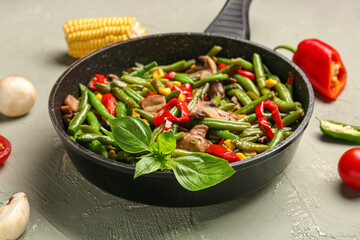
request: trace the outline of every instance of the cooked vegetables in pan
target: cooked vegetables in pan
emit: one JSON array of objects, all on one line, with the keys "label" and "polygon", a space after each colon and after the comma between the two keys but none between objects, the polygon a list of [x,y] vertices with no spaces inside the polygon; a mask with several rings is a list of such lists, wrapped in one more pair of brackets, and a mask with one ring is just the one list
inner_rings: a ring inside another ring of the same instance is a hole
[{"label": "cooked vegetables in pan", "polygon": [[195,59],[183,60],[167,65],[159,65],[154,61],[144,65],[139,63],[123,72],[121,76],[113,74],[96,74],[87,85],[79,84],[81,95],[78,99],[71,95],[67,96],[61,109],[69,136],[75,141],[101,156],[135,165],[135,178],[158,170],[171,169],[182,186],[191,191],[197,191],[214,185],[228,178],[235,172],[230,164],[256,155],[270,149],[281,142],[295,130],[304,115],[301,103],[294,101],[292,93],[293,75],[289,73],[289,78],[286,84],[270,72],[262,62],[261,56],[255,52],[251,62],[240,57],[234,58],[219,57],[221,50],[221,46],[214,46],[208,53]]}]

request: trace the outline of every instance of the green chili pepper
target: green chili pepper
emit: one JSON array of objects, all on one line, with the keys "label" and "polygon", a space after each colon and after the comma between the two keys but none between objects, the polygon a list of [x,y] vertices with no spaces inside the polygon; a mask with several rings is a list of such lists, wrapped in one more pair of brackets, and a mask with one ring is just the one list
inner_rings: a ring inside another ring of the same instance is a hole
[{"label": "green chili pepper", "polygon": [[360,143],[360,126],[356,126],[350,125],[343,123],[336,122],[329,120],[323,120],[319,118],[318,119],[320,122],[320,128],[323,133],[328,136],[339,139]]},{"label": "green chili pepper", "polygon": [[75,135],[78,130],[80,129],[80,125],[85,122],[87,114],[90,110],[91,107],[90,104],[86,104],[80,112],[73,117],[69,124],[67,131],[70,135]]}]

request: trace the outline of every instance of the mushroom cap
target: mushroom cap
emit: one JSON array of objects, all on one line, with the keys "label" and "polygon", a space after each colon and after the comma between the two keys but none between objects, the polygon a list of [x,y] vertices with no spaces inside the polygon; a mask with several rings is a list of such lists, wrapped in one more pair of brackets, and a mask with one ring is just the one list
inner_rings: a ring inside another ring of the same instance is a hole
[{"label": "mushroom cap", "polygon": [[35,88],[31,82],[25,78],[17,75],[12,75],[0,80],[0,112],[6,116],[11,117],[18,117],[27,114],[31,109],[35,103],[36,97],[36,92]]}]

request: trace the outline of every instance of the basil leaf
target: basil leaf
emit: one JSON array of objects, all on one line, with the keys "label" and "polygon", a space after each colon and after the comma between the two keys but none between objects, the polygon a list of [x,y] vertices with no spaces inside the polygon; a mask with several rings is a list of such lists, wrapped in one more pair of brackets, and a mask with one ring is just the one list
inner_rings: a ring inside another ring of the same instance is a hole
[{"label": "basil leaf", "polygon": [[150,127],[143,121],[141,119],[129,116],[122,117],[113,119],[109,119],[109,121],[113,134],[115,140],[121,149],[129,153],[139,153],[149,151],[149,147],[152,133]]},{"label": "basil leaf", "polygon": [[156,171],[161,168],[162,163],[159,161],[157,161],[155,157],[151,154],[141,158],[141,160],[136,163],[135,170],[134,179],[144,174],[147,174]]},{"label": "basil leaf", "polygon": [[149,147],[151,152],[158,152],[158,145],[152,140],[151,139]]},{"label": "basil leaf", "polygon": [[219,183],[233,175],[235,171],[230,165],[227,160],[204,153],[191,153],[171,160],[171,165],[175,175],[178,181],[182,186],[188,190],[192,191],[196,191],[204,189],[210,187]]},{"label": "basil leaf", "polygon": [[158,137],[157,141],[158,147],[158,151],[162,153],[163,154],[169,154],[173,152],[176,147],[176,142],[173,130],[168,130],[168,131],[161,133]]}]

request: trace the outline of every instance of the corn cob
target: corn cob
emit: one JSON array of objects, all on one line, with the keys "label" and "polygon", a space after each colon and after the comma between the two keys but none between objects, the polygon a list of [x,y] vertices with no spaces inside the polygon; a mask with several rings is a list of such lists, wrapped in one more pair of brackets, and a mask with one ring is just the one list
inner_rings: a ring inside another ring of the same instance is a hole
[{"label": "corn cob", "polygon": [[66,37],[69,53],[69,55],[75,58],[80,58],[100,48],[107,46],[107,45],[132,38],[146,35],[146,29],[141,27],[140,24],[135,17],[107,17],[103,18],[83,18],[67,21],[63,27]]}]

